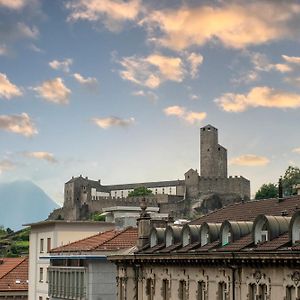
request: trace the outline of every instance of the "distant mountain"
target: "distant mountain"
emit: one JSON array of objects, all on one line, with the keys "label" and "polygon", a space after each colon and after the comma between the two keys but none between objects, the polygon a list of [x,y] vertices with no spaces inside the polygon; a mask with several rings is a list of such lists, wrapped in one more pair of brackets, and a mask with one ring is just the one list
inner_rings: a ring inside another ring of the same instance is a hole
[{"label": "distant mountain", "polygon": [[30,181],[15,181],[10,183],[0,183],[0,225],[2,225],[6,228],[8,227],[14,230],[22,229],[22,224],[40,221],[46,219],[51,211],[59,206],[42,190],[42,189]]}]

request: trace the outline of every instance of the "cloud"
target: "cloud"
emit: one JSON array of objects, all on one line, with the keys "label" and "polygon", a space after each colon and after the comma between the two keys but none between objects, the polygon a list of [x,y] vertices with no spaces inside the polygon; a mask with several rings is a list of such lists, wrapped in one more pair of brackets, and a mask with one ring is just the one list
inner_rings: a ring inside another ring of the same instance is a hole
[{"label": "cloud", "polygon": [[112,31],[117,31],[121,29],[124,22],[129,21],[134,21],[137,17],[141,9],[141,0],[130,0],[126,1],[120,0],[107,0],[103,1],[95,0],[73,0],[66,3],[66,7],[70,10],[70,14],[68,17],[68,21],[75,21],[84,20],[92,22],[102,22],[106,28]]},{"label": "cloud", "polygon": [[104,129],[107,129],[111,127],[127,127],[134,124],[135,123],[135,119],[132,117],[128,119],[124,119],[117,117],[111,116],[113,117],[99,118],[93,118],[92,121],[98,126]]},{"label": "cloud", "polygon": [[296,148],[292,149],[292,152],[300,154],[300,147],[298,148]]},{"label": "cloud", "polygon": [[8,53],[8,49],[6,45],[5,44],[1,44],[3,45],[0,45],[0,56],[3,55],[7,55]]},{"label": "cloud", "polygon": [[120,71],[120,75],[122,79],[127,80],[139,85],[145,86],[151,89],[157,88],[164,82],[169,80],[170,81],[180,82],[184,79],[185,71],[181,58],[177,57],[172,57],[166,56],[159,54],[153,54],[146,57],[142,57],[134,56],[124,58],[119,62],[125,70]]},{"label": "cloud", "polygon": [[138,91],[133,92],[132,95],[137,96],[143,97],[147,97],[150,101],[151,102],[155,103],[159,99],[158,95],[151,91],[138,90]]},{"label": "cloud", "polygon": [[185,121],[190,124],[194,124],[194,123],[203,121],[206,117],[208,115],[204,112],[201,112],[187,111],[185,107],[174,105],[176,106],[171,106],[167,107],[163,110],[166,116],[175,116]]},{"label": "cloud", "polygon": [[282,58],[289,63],[293,64],[300,65],[300,57],[291,56],[283,55],[282,54]]},{"label": "cloud", "polygon": [[29,46],[29,50],[30,49],[35,52],[39,53],[43,53],[46,52],[42,49],[33,44],[30,44]]},{"label": "cloud", "polygon": [[78,73],[74,73],[73,76],[77,82],[86,87],[94,89],[98,87],[98,82],[96,78],[94,77],[86,77],[86,78],[82,76],[82,75]]},{"label": "cloud", "polygon": [[23,7],[27,4],[25,3],[29,1],[23,0],[0,0],[0,6],[13,10],[19,10],[23,8]]},{"label": "cloud", "polygon": [[4,172],[9,171],[15,168],[15,164],[12,162],[8,160],[1,160],[0,163],[0,174],[2,174]]},{"label": "cloud", "polygon": [[30,137],[37,134],[38,130],[36,129],[35,125],[30,117],[27,113],[23,113],[19,115],[0,115],[0,129],[10,132],[20,134],[26,137]]},{"label": "cloud", "polygon": [[234,158],[230,160],[230,164],[234,165],[245,166],[263,166],[267,165],[270,161],[268,158],[251,154],[245,154],[247,155],[242,155],[238,157]]},{"label": "cloud", "polygon": [[198,71],[199,67],[203,62],[203,56],[200,54],[199,54],[192,52],[192,54],[191,52],[187,58],[188,63],[189,61],[190,67],[191,77],[194,78],[196,78],[198,74]]},{"label": "cloud", "polygon": [[47,161],[51,163],[57,163],[57,161],[52,153],[40,151],[41,152],[23,152],[24,156],[41,160],[43,160]]},{"label": "cloud", "polygon": [[31,27],[22,22],[20,22],[16,24],[16,27],[12,33],[12,37],[16,39],[19,38],[26,38],[35,39],[38,37],[39,33],[39,31],[37,27],[33,26]]},{"label": "cloud", "polygon": [[186,49],[193,45],[203,45],[209,42],[213,42],[218,41],[227,47],[234,48],[245,48],[252,45],[258,45],[281,39],[292,38],[298,35],[298,26],[294,24],[299,21],[300,5],[294,3],[289,1],[285,2],[280,1],[251,1],[247,2],[219,1],[219,6],[205,5],[192,6],[184,5],[178,8],[155,11],[150,12],[139,24],[143,25],[148,29],[149,35],[149,40],[159,45],[170,48],[174,50],[181,50]]},{"label": "cloud", "polygon": [[267,56],[264,54],[256,52],[249,52],[249,55],[252,63],[253,63],[255,70],[260,71],[268,72],[274,70],[278,71],[282,73],[291,72],[292,70],[291,66],[287,65],[289,64],[280,63],[274,64],[270,63],[270,62]]},{"label": "cloud", "polygon": [[44,98],[47,101],[52,102],[58,104],[67,104],[69,103],[69,99],[71,92],[71,90],[66,87],[63,82],[62,78],[58,77],[56,79],[44,81],[41,85],[34,88],[32,89],[34,90],[38,93],[40,97]]},{"label": "cloud", "polygon": [[10,99],[13,97],[21,96],[22,94],[21,90],[15,85],[9,81],[9,80],[6,75],[7,74],[0,73],[0,96],[1,98]]},{"label": "cloud", "polygon": [[62,61],[54,60],[50,62],[49,61],[49,66],[53,69],[57,70],[61,70],[67,73],[70,71],[70,67],[73,63],[73,60],[69,58],[66,59]]},{"label": "cloud", "polygon": [[294,109],[300,107],[300,94],[292,93],[263,86],[261,87],[255,87],[250,90],[248,94],[241,94],[227,93],[223,94],[220,98],[214,100],[224,111],[231,112],[242,112],[251,107],[267,107],[265,108]]}]

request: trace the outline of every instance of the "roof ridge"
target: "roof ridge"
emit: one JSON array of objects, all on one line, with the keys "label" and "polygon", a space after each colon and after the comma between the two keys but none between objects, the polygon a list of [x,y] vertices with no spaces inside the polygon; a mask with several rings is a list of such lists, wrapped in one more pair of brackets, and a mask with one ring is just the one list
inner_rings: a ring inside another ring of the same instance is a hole
[{"label": "roof ridge", "polygon": [[49,252],[56,251],[57,251],[57,249],[63,248],[77,243],[80,242],[84,241],[102,234],[112,231],[116,230],[114,229],[109,229],[111,230],[103,231],[99,232],[93,235],[80,239],[64,245],[56,247],[50,250],[52,251]]},{"label": "roof ridge", "polygon": [[27,259],[29,258],[26,256],[24,257],[19,257],[23,259],[19,261],[17,265],[16,265],[12,268],[10,269],[0,277],[0,279],[2,279],[6,276],[11,272],[14,270],[22,263]]},{"label": "roof ridge", "polygon": [[[99,244],[95,247],[93,248],[94,250],[100,246],[102,246],[111,241],[115,238],[117,237],[128,230],[134,228],[131,226],[128,227],[122,230],[118,230],[120,231],[118,232],[112,237],[106,240]],[[119,231],[117,230],[115,229],[115,231]]]}]

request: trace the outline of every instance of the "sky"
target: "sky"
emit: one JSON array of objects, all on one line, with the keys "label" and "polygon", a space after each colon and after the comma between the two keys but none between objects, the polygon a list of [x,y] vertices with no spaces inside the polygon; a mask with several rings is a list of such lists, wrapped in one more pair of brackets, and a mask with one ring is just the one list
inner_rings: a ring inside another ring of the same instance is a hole
[{"label": "sky", "polygon": [[0,0],[0,182],[19,180],[32,180],[57,202],[62,204],[64,183],[74,176],[81,175],[110,184],[182,179],[189,168],[199,169],[199,128],[209,123],[219,129],[219,142],[228,149],[229,175],[242,175],[251,181],[252,196],[263,183],[276,182],[289,165],[300,166],[300,1],[260,1],[140,0]]}]

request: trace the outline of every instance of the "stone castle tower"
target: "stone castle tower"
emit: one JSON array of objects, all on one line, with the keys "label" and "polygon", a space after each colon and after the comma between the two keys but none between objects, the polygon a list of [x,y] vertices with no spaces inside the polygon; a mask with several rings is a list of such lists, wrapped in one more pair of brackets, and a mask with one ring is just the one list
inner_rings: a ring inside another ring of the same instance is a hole
[{"label": "stone castle tower", "polygon": [[222,146],[218,143],[218,129],[210,125],[201,128],[200,131],[200,174],[202,177],[206,177],[210,178],[214,177],[219,178],[227,178],[227,150]]}]

